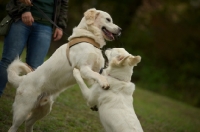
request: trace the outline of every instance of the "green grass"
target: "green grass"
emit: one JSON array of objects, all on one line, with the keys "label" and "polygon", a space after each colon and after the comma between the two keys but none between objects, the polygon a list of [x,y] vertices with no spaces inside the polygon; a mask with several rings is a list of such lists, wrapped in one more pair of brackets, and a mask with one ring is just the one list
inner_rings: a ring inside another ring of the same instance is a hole
[{"label": "green grass", "polygon": [[[137,88],[134,94],[134,107],[136,112],[145,132],[200,132],[200,110],[191,106],[182,103],[154,93],[138,88]],[[62,93],[57,99],[54,104],[52,112],[47,116],[35,124],[34,129],[37,132],[103,132],[104,130],[100,123],[97,112],[91,111],[86,105],[86,103],[81,94],[79,89],[76,85],[75,87],[69,89]],[[0,100],[0,132],[6,132],[11,125],[12,119],[12,115],[11,108],[15,93],[15,89],[11,88],[6,88],[4,94]],[[21,132],[25,129],[23,124],[18,131]]]},{"label": "green grass", "polygon": [[[200,109],[193,107],[188,105],[154,93],[144,90],[140,88],[136,88],[134,95],[134,107],[137,115],[140,121],[145,132],[200,132]],[[78,87],[76,86],[67,90],[60,95],[54,103],[52,112],[47,116],[35,124],[34,129],[35,132],[103,132],[104,130],[99,120],[98,113],[92,111],[86,106],[86,102],[83,98]],[[7,132],[12,122],[12,114],[11,110],[14,99],[15,93],[15,89],[7,87],[5,90],[3,95],[0,99],[0,132]],[[22,125],[19,130],[19,132],[24,132],[24,125]],[[2,49],[2,45],[0,45],[0,52]]]},{"label": "green grass", "polygon": [[139,117],[143,127],[145,131],[150,132],[200,132],[200,109],[196,108],[169,98],[164,96],[159,95],[142,89],[136,89],[136,91],[134,94],[134,106],[135,110]]}]

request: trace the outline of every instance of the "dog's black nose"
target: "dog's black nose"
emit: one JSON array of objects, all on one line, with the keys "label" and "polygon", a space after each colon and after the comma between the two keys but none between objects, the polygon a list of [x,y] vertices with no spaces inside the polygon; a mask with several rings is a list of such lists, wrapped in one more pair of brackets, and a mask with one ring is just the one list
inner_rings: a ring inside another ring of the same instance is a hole
[{"label": "dog's black nose", "polygon": [[118,35],[117,33],[116,38],[121,36],[121,32],[122,30],[119,26],[118,28]]}]

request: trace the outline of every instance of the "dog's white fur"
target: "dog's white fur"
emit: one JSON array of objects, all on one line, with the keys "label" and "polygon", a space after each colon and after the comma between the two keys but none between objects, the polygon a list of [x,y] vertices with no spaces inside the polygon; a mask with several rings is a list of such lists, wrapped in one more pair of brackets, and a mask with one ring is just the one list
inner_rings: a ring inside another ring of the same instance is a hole
[{"label": "dog's white fur", "polygon": [[130,82],[133,71],[133,67],[137,65],[140,62],[141,58],[140,56],[131,56],[128,52],[121,48],[113,48],[115,49],[105,51],[109,61],[109,65],[107,69],[104,70],[103,74],[107,79],[111,87],[107,91],[100,88],[101,86],[97,83],[93,84],[91,88],[88,88],[84,82],[78,69],[75,68],[73,72],[75,78],[81,90],[83,95],[87,99],[87,104],[91,107],[97,106],[101,122],[107,132],[143,132],[141,125],[134,111],[133,106],[133,98],[132,96],[135,89],[135,85]]},{"label": "dog's white fur", "polygon": [[[87,80],[95,80],[104,88],[108,87],[109,85],[106,79],[98,73],[104,65],[104,59],[100,49],[96,48],[92,45],[85,42],[83,42],[70,48],[70,52],[69,53],[72,66],[70,66],[67,59],[66,53],[67,43],[58,48],[51,57],[40,66],[32,73],[29,68],[18,59],[11,63],[8,69],[8,79],[10,83],[17,87],[16,95],[15,100],[13,104],[13,123],[8,132],[16,132],[19,126],[25,121],[26,123],[26,132],[32,132],[33,126],[34,123],[46,115],[50,112],[54,100],[59,94],[61,92],[75,84],[76,82],[73,76],[73,68],[75,67],[79,69],[81,73],[83,78]],[[93,9],[88,9],[84,14],[84,16],[78,26],[73,29],[73,34],[69,37],[69,41],[76,37],[89,37],[95,40],[102,47],[106,44],[104,40],[113,40],[113,34],[120,34],[120,29],[117,25],[113,24],[112,19],[108,13],[99,10]],[[19,73],[22,71],[29,72],[27,75],[19,76]],[[106,32],[102,28],[107,29]],[[111,20],[109,23],[107,19]]]}]

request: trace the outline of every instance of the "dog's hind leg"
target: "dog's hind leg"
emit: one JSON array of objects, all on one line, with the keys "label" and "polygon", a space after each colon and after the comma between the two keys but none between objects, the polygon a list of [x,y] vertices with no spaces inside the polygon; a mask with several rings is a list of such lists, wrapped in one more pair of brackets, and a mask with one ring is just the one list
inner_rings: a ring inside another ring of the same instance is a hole
[{"label": "dog's hind leg", "polygon": [[12,125],[8,131],[9,132],[16,132],[19,127],[25,120],[27,116],[30,112],[31,108],[26,105],[22,105],[24,104],[16,105],[14,102],[13,107],[13,111],[14,109],[13,114],[13,121]]},{"label": "dog's hind leg", "polygon": [[50,97],[46,97],[42,99],[44,101],[45,100],[48,102],[40,102],[39,106],[38,106],[32,110],[32,112],[29,116],[26,121],[25,128],[26,128],[25,132],[32,132],[33,130],[33,126],[35,122],[41,119],[45,116],[50,113],[52,108],[53,103],[54,102],[50,100],[49,101]]}]

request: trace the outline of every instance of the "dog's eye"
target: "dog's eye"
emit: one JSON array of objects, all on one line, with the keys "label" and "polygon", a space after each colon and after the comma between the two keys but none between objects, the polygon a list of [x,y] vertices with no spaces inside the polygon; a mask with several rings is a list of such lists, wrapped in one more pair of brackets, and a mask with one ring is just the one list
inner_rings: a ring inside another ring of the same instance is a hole
[{"label": "dog's eye", "polygon": [[109,22],[111,22],[111,19],[107,18],[105,19]]}]

